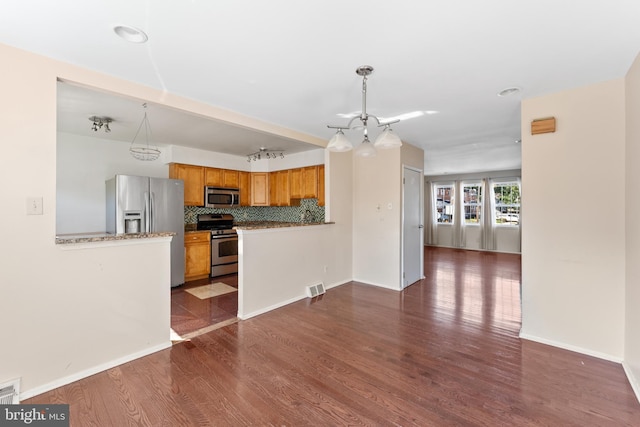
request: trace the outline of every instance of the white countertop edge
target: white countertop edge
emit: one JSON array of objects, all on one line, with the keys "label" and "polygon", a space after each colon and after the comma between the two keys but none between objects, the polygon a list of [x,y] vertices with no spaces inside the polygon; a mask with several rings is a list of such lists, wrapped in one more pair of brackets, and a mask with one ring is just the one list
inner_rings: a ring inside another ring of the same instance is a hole
[{"label": "white countertop edge", "polygon": [[326,224],[303,225],[297,226],[275,227],[262,228],[252,229],[236,229],[239,236],[245,234],[273,233],[274,232],[299,231],[302,229],[311,230],[315,230],[328,227],[335,224],[331,223],[324,223]]}]

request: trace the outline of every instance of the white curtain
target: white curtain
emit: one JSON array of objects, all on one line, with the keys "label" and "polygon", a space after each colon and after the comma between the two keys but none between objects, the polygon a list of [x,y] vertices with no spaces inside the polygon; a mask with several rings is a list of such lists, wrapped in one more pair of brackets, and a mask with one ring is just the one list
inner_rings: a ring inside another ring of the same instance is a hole
[{"label": "white curtain", "polygon": [[435,186],[432,182],[425,186],[427,194],[425,196],[425,200],[427,200],[427,206],[425,218],[426,238],[427,244],[436,245],[437,241],[436,218],[434,214],[435,210]]},{"label": "white curtain", "polygon": [[456,181],[454,187],[454,192],[460,196],[456,198],[455,208],[454,223],[455,228],[454,235],[455,246],[462,248],[466,247],[466,234],[464,206],[464,184],[460,181]]}]

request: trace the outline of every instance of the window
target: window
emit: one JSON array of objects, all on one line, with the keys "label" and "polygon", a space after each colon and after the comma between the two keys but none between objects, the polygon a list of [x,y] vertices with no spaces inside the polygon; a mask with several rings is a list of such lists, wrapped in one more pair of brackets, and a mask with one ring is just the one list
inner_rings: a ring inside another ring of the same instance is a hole
[{"label": "window", "polygon": [[436,199],[435,208],[435,218],[437,223],[453,223],[453,214],[454,210],[453,197],[454,190],[452,185],[438,185],[434,186]]},{"label": "window", "polygon": [[493,183],[493,192],[495,199],[495,224],[506,225],[519,225],[520,205],[521,200],[519,183],[515,182],[507,182],[503,183]]},{"label": "window", "polygon": [[482,220],[482,185],[479,183],[475,183],[471,184],[463,184],[463,198],[464,224],[479,224]]}]

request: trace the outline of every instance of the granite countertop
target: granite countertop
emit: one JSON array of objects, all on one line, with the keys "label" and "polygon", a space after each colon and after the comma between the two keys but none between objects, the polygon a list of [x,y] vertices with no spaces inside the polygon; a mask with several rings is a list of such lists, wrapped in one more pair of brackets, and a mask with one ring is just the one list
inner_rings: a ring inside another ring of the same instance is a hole
[{"label": "granite countertop", "polygon": [[124,234],[92,233],[63,234],[56,236],[56,244],[90,243],[93,242],[118,241],[136,239],[143,239],[165,237],[172,237],[177,233],[171,232],[158,232],[156,233],[146,233]]}]

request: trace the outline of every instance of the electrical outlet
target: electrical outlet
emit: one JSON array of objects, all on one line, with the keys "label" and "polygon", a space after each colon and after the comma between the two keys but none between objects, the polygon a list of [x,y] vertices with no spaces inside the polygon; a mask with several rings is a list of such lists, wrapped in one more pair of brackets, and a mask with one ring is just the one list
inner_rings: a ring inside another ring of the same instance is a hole
[{"label": "electrical outlet", "polygon": [[325,265],[323,267],[323,272],[326,273],[327,273],[328,269],[328,267],[329,266]]},{"label": "electrical outlet", "polygon": [[43,197],[28,197],[26,201],[26,205],[27,215],[43,215]]}]

